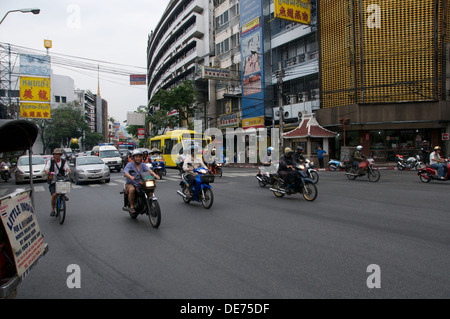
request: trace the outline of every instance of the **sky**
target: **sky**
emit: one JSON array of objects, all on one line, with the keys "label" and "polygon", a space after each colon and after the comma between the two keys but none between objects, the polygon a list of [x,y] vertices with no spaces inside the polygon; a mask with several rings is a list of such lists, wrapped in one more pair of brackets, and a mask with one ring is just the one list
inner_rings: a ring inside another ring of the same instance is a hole
[{"label": "sky", "polygon": [[[146,74],[146,53],[148,36],[160,20],[170,0],[32,0],[0,0],[0,19],[10,10],[29,8],[40,8],[40,14],[13,12],[9,14],[0,26],[0,42],[41,51],[45,55],[44,39],[52,40],[52,47],[49,52],[54,53],[113,63],[110,67],[117,68],[135,73]],[[109,117],[113,117],[123,125],[123,121],[127,119],[127,112],[135,111],[139,106],[147,104],[147,93],[145,85],[137,86],[130,86],[129,77],[103,73],[100,66],[100,94],[103,99],[107,100]],[[97,94],[98,82],[98,72],[75,68],[52,65],[53,74],[69,76],[74,79],[75,89],[85,89]],[[84,61],[92,64],[96,61]]]}]

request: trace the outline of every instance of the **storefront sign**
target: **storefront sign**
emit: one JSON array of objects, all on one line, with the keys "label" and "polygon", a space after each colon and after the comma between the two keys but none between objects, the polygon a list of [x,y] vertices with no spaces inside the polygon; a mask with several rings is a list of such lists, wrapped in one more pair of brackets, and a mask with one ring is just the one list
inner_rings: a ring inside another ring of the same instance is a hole
[{"label": "storefront sign", "polygon": [[311,24],[311,6],[309,0],[299,0],[295,1],[283,0],[274,0],[274,17],[291,21],[302,24]]},{"label": "storefront sign", "polygon": [[234,113],[230,114],[227,114],[221,115],[219,120],[220,122],[220,129],[227,128],[233,128],[239,127],[239,113]]},{"label": "storefront sign", "polygon": [[18,276],[22,278],[26,276],[30,268],[43,254],[45,249],[42,235],[34,213],[34,208],[30,197],[29,190],[6,198],[0,201],[0,218],[10,242]]},{"label": "storefront sign", "polygon": [[50,103],[40,103],[24,102],[20,102],[20,117],[23,118],[49,119],[51,116],[51,108]]},{"label": "storefront sign", "polygon": [[251,118],[243,119],[242,126],[243,129],[253,128],[257,128],[264,127],[264,116],[260,117],[255,117]]}]

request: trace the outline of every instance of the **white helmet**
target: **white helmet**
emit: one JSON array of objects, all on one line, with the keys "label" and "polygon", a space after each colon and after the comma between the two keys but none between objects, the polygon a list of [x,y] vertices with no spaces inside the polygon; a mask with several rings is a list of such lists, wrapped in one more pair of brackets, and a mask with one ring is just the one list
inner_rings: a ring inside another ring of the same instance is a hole
[{"label": "white helmet", "polygon": [[138,149],[137,149],[133,150],[133,151],[131,155],[131,157],[134,157],[136,155],[143,155],[142,151]]},{"label": "white helmet", "polygon": [[356,147],[356,150],[361,151],[363,148],[363,146],[359,145]]}]

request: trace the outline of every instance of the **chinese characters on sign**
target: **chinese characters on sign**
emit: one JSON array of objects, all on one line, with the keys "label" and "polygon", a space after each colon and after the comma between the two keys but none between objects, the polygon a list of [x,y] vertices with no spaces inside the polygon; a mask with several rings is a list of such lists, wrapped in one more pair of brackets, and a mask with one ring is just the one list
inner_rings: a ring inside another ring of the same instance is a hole
[{"label": "chinese characters on sign", "polygon": [[278,18],[287,20],[302,24],[311,24],[311,6],[309,0],[299,0],[295,1],[285,0],[274,0],[275,8],[275,18]]},{"label": "chinese characters on sign", "polygon": [[51,86],[49,77],[40,77],[20,76],[20,117],[25,118],[37,118],[46,119],[50,118],[50,112]]}]

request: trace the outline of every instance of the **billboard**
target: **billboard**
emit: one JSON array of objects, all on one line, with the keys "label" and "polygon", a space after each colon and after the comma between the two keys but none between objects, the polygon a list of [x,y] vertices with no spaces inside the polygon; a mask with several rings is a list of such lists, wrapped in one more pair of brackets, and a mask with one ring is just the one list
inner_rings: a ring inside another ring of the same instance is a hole
[{"label": "billboard", "polygon": [[240,4],[241,6],[240,22],[241,32],[241,75],[243,92],[242,103],[242,123],[248,123],[245,128],[256,127],[264,126],[265,102],[264,66],[263,27],[262,19],[263,21],[262,1],[252,0],[241,0]]},{"label": "billboard", "polygon": [[20,54],[20,74],[25,75],[45,76],[50,77],[51,73],[50,56],[42,55]]},{"label": "billboard", "polygon": [[49,119],[51,116],[50,106],[51,98],[51,81],[49,77],[20,76],[20,118],[28,118]]},{"label": "billboard", "polygon": [[274,0],[274,17],[277,18],[283,19],[302,24],[311,24],[311,5],[309,0],[298,0],[294,1],[290,0]]},{"label": "billboard", "polygon": [[146,85],[146,75],[144,74],[139,75],[133,74],[135,75],[130,75],[130,85]]},{"label": "billboard", "polygon": [[20,117],[25,118],[50,119],[51,112],[50,103],[46,103],[26,102],[21,102],[20,105]]}]

